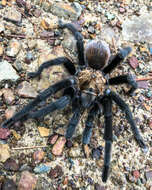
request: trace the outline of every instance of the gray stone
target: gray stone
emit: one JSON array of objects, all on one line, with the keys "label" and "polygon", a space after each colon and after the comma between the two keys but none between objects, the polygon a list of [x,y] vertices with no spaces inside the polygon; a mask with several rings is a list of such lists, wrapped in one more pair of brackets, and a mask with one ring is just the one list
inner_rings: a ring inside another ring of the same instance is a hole
[{"label": "gray stone", "polygon": [[11,7],[8,9],[8,12],[6,12],[5,18],[12,20],[19,23],[20,21],[21,23],[21,13],[19,12],[15,9]]},{"label": "gray stone", "polygon": [[19,77],[16,72],[13,68],[11,64],[6,61],[2,61],[4,62],[0,62],[0,83],[7,80],[15,81],[19,79]]},{"label": "gray stone", "polygon": [[9,46],[7,48],[6,54],[11,57],[15,57],[19,52],[21,48],[21,44],[18,40],[14,39],[13,39],[9,42]]},{"label": "gray stone", "polygon": [[79,11],[75,10],[79,8],[78,7],[77,5],[76,9],[69,5],[70,4],[62,3],[54,3],[53,5],[52,3],[51,9],[50,9],[53,14],[59,17],[63,17],[67,19],[71,18],[69,19],[73,20],[77,20],[80,15],[80,8]]},{"label": "gray stone", "polygon": [[133,16],[130,21],[130,19],[125,20],[122,24],[122,33],[124,40],[128,41],[137,42],[147,42],[152,41],[152,21],[151,23],[152,14],[148,13],[150,14],[144,14],[138,17],[137,16]]},{"label": "gray stone", "polygon": [[26,81],[23,82],[18,86],[18,90],[17,91],[19,96],[23,97],[34,98],[38,95],[38,94],[35,89],[31,86],[31,84]]}]

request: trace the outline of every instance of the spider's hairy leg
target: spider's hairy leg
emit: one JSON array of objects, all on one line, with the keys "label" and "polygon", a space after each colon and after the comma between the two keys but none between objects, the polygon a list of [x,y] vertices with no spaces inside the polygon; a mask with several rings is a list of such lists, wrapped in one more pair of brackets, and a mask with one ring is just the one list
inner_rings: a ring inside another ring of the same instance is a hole
[{"label": "spider's hairy leg", "polygon": [[132,47],[128,47],[121,49],[114,57],[110,63],[103,69],[103,73],[106,74],[111,73],[113,69],[123,61],[130,53],[132,49],[130,48]]},{"label": "spider's hairy leg", "polygon": [[33,113],[30,112],[27,116],[27,120],[29,118],[36,118],[34,119],[42,118],[46,115],[50,113],[56,111],[54,110],[64,109],[70,102],[74,95],[74,88],[70,87],[71,88],[65,89],[64,94],[64,96],[63,96],[56,101],[47,105],[46,107],[39,110],[35,112],[31,112]]},{"label": "spider's hairy leg", "polygon": [[103,171],[102,176],[102,181],[105,182],[107,181],[109,173],[111,157],[112,145],[113,140],[112,125],[112,100],[110,96],[109,95],[105,95],[102,99],[101,102],[103,106],[103,109],[105,121],[105,125],[104,134],[105,144],[104,161]]},{"label": "spider's hairy leg", "polygon": [[75,131],[76,127],[77,126],[80,119],[83,111],[85,109],[81,109],[81,107],[79,107],[75,109],[74,112],[74,113],[70,121],[69,122],[68,127],[67,125],[67,130],[65,136],[67,139],[73,138],[72,137]]},{"label": "spider's hairy leg", "polygon": [[129,91],[128,92],[129,95],[133,95],[134,91],[136,90],[138,86],[136,81],[134,80],[133,76],[128,74],[129,75],[123,75],[115,77],[109,79],[109,85],[117,85],[126,83],[127,84],[131,85],[131,87]]},{"label": "spider's hairy leg", "polygon": [[33,100],[17,113],[14,116],[2,123],[2,127],[9,127],[11,126],[16,122],[25,118],[29,113],[29,111],[30,111],[42,101],[46,100],[47,98],[53,94],[54,94],[58,91],[62,89],[67,88],[71,86],[76,85],[76,79],[73,77],[69,77],[71,78],[65,79],[51,86],[42,92]]},{"label": "spider's hairy leg", "polygon": [[85,128],[83,132],[83,141],[82,139],[83,144],[89,144],[90,142],[90,141],[92,134],[92,130],[94,126],[93,127],[93,122],[95,118],[98,114],[100,109],[98,103],[94,103],[94,104],[89,113],[85,124]]},{"label": "spider's hairy leg", "polygon": [[81,66],[85,65],[84,54],[84,47],[83,38],[80,32],[78,32],[78,31],[73,24],[69,23],[65,23],[64,25],[60,19],[59,23],[59,27],[62,28],[66,28],[70,30],[73,34],[75,38],[77,41],[78,59],[79,57],[79,65],[83,65]]},{"label": "spider's hairy leg", "polygon": [[126,119],[127,119],[131,127],[132,131],[134,135],[135,140],[136,140],[139,145],[144,151],[145,152],[149,151],[148,150],[148,149],[145,143],[144,142],[143,138],[141,136],[134,120],[131,112],[128,105],[117,95],[119,94],[114,93],[116,92],[111,91],[111,96],[112,98],[115,102],[125,114],[126,115]]},{"label": "spider's hairy leg", "polygon": [[38,71],[34,72],[27,73],[29,74],[27,75],[31,78],[34,78],[40,75],[44,69],[50,67],[50,66],[59,65],[63,64],[64,66],[72,76],[73,75],[76,73],[76,70],[74,65],[68,58],[64,57],[60,57],[52,60],[50,60],[45,62],[41,65],[40,66],[38,69]]}]

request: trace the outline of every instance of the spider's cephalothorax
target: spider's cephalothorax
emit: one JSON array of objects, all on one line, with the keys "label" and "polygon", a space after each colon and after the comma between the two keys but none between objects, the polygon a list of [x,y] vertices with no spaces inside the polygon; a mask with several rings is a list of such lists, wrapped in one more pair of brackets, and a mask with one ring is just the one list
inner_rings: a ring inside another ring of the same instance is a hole
[{"label": "spider's cephalothorax", "polygon": [[[146,151],[147,149],[143,139],[140,134],[128,105],[123,101],[119,95],[112,91],[109,87],[111,85],[128,84],[132,87],[127,94],[132,94],[138,86],[136,82],[131,75],[126,74],[111,78],[109,78],[106,82],[104,78],[107,74],[110,74],[115,67],[121,63],[130,52],[132,48],[127,47],[120,50],[113,58],[114,59],[109,59],[110,55],[110,51],[108,45],[104,42],[93,41],[88,43],[86,47],[85,54],[84,52],[84,48],[82,35],[80,34],[72,24],[63,24],[60,22],[59,24],[60,28],[68,28],[72,32],[75,37],[77,41],[78,56],[79,60],[78,64],[74,64],[72,61],[65,57],[60,57],[53,60],[48,61],[42,64],[36,72],[29,73],[28,76],[32,78],[36,77],[40,75],[44,68],[48,68],[50,66],[63,64],[66,68],[71,76],[68,78],[60,81],[51,86],[47,89],[40,93],[37,97],[24,107],[12,117],[4,122],[1,127],[9,127],[13,126],[16,122],[20,120],[22,121],[31,118],[38,119],[36,118],[42,117],[58,109],[62,109],[72,102],[72,107],[73,115],[68,124],[67,129],[65,136],[67,139],[72,138],[74,132],[83,112],[88,109],[88,116],[85,125],[82,141],[84,145],[89,144],[92,133],[93,127],[94,127],[93,122],[95,117],[99,117],[101,113],[101,109],[103,110],[104,118],[105,119],[104,132],[105,147],[104,156],[104,163],[103,167],[102,178],[103,182],[107,181],[110,165],[112,144],[113,140],[112,119],[112,104],[114,101],[125,114],[127,120],[130,125],[134,135],[135,140],[137,141],[138,145]],[[49,104],[45,107],[35,111],[35,108],[41,101],[45,101],[48,97],[63,89],[64,89],[63,96],[54,102]]]},{"label": "spider's cephalothorax", "polygon": [[78,81],[79,87],[81,91],[84,90],[92,89],[94,93],[98,95],[101,94],[103,95],[106,81],[102,74],[99,70],[94,70],[90,68],[89,69],[85,69],[80,72],[79,71],[78,77]]}]

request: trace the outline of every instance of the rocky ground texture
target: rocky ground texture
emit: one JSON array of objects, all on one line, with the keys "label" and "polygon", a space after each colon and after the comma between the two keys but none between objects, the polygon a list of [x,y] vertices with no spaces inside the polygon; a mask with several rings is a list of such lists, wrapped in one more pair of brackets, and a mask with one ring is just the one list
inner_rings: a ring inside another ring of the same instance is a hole
[{"label": "rocky ground texture", "polygon": [[[137,78],[152,78],[152,24],[151,20],[152,16],[152,0],[146,0],[75,0],[0,0],[0,124],[19,110],[39,93],[56,82],[68,76],[68,74],[62,66],[55,66],[47,69],[42,73],[41,78],[32,79],[28,79],[27,73],[36,70],[43,62],[63,55],[71,58],[72,60],[77,61],[77,55],[76,42],[71,33],[67,29],[63,30],[59,29],[58,24],[59,19],[66,23],[67,22],[73,23],[83,35],[85,44],[91,39],[104,40],[109,44],[112,54],[116,53],[121,48],[127,46],[131,46],[133,50],[129,56],[110,76],[115,76],[119,74],[129,73],[133,74]],[[72,140],[67,142],[64,136],[68,122],[72,114],[70,106],[61,111],[57,111],[41,120],[37,121],[33,120],[29,120],[23,123],[19,122],[14,125],[11,129],[2,129],[0,126],[0,190],[60,190],[64,189],[97,190],[152,190],[152,81],[148,80],[138,81],[139,88],[133,97],[128,97],[125,92],[129,89],[126,85],[112,87],[114,91],[117,91],[130,107],[138,127],[149,149],[146,154],[141,150],[134,140],[133,135],[123,113],[114,104],[113,109],[114,117],[113,124],[114,136],[110,176],[106,184],[102,183],[101,176],[103,166],[104,144],[103,136],[104,130],[104,122],[102,117],[94,122],[93,135],[89,147],[83,147],[81,140],[87,114],[86,112],[83,115]],[[46,106],[47,103],[56,99],[62,94],[58,92],[46,102],[42,102],[40,106]]]}]

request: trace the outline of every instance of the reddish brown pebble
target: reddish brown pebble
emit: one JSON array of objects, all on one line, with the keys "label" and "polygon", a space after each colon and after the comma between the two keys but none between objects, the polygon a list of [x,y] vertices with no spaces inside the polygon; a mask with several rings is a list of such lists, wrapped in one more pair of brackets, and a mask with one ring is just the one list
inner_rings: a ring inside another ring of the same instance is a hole
[{"label": "reddish brown pebble", "polygon": [[4,166],[4,168],[9,171],[18,171],[19,167],[19,166],[14,159],[10,158],[9,158],[5,161]]},{"label": "reddish brown pebble", "polygon": [[140,176],[140,174],[138,170],[134,170],[136,171],[133,171],[133,175],[137,180]]},{"label": "reddish brown pebble", "polygon": [[51,145],[55,144],[56,140],[58,139],[58,135],[57,134],[55,135],[51,135],[48,140],[48,144],[52,144]]},{"label": "reddish brown pebble", "polygon": [[36,151],[35,153],[34,151],[33,158],[37,163],[38,163],[42,161],[44,157],[45,153],[42,151]]},{"label": "reddish brown pebble", "polygon": [[95,183],[94,189],[97,190],[105,190],[104,186],[102,186],[97,183]]},{"label": "reddish brown pebble", "polygon": [[9,119],[10,118],[15,114],[16,110],[16,106],[12,106],[10,107],[5,111],[5,115],[6,119]]},{"label": "reddish brown pebble", "polygon": [[37,179],[35,175],[27,171],[23,171],[25,172],[22,172],[21,178],[18,185],[18,190],[34,190],[37,182]]},{"label": "reddish brown pebble", "polygon": [[57,165],[54,169],[51,169],[48,175],[51,179],[54,179],[62,176],[63,175],[63,171],[61,166]]},{"label": "reddish brown pebble", "polygon": [[146,81],[137,81],[138,87],[139,88],[147,89],[148,87],[148,82]]},{"label": "reddish brown pebble", "polygon": [[137,68],[139,64],[138,63],[138,59],[134,56],[132,56],[129,60],[129,62],[130,66],[134,69],[136,69],[136,66]]},{"label": "reddish brown pebble", "polygon": [[12,104],[15,99],[15,97],[13,91],[10,89],[4,89],[3,92],[4,99],[7,104]]},{"label": "reddish brown pebble", "polygon": [[0,139],[7,139],[11,133],[9,129],[5,128],[0,128]]},{"label": "reddish brown pebble", "polygon": [[59,137],[55,144],[54,145],[52,149],[52,153],[57,156],[61,155],[65,144],[66,142],[66,138],[64,137]]},{"label": "reddish brown pebble", "polygon": [[152,119],[151,118],[149,122],[149,126],[152,130]]}]

